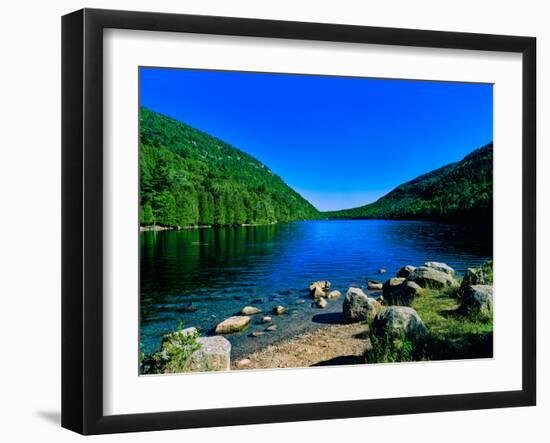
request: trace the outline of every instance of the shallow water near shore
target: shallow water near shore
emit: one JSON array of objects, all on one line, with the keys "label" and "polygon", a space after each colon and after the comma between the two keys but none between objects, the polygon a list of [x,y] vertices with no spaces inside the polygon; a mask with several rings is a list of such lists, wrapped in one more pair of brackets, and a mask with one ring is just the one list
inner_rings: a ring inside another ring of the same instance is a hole
[{"label": "shallow water near shore", "polygon": [[[443,261],[462,273],[469,267],[477,266],[492,257],[491,240],[471,227],[425,221],[351,220],[326,221],[308,221],[271,225],[174,231],[144,232],[140,234],[140,351],[147,355],[159,349],[163,335],[176,329],[181,321],[185,327],[194,326],[200,328],[203,335],[212,335],[216,324],[248,305],[258,307],[264,313],[252,316],[249,328],[241,333],[225,336],[232,342],[232,359],[257,351],[267,345],[341,320],[342,301],[349,286],[366,287],[368,279],[383,281],[393,276],[399,267],[409,264],[420,265],[427,261]],[[314,280],[328,280],[343,294],[338,300],[330,300],[326,309],[313,308],[306,288]],[[264,331],[269,324],[257,324],[263,315],[269,315],[278,329],[255,338],[249,335],[254,331]],[[288,312],[280,317],[271,313],[272,308],[278,305],[286,306]],[[386,275],[377,273],[380,268],[387,269]]]}]

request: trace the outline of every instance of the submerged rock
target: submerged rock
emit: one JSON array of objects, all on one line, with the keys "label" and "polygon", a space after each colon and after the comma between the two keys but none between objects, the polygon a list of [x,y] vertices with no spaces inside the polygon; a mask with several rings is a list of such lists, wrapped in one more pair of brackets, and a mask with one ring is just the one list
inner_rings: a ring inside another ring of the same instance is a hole
[{"label": "submerged rock", "polygon": [[262,319],[262,323],[270,323],[272,320],[273,319],[269,316],[264,316]]},{"label": "submerged rock", "polygon": [[272,325],[268,327],[267,326],[266,331],[267,331],[271,332],[276,330],[277,329],[277,325]]},{"label": "submerged rock", "polygon": [[337,290],[336,290],[329,292],[327,297],[329,298],[327,299],[336,299],[340,297],[341,296],[341,292]]},{"label": "submerged rock", "polygon": [[382,268],[378,270],[378,273],[381,274],[388,272],[387,271],[386,269]]},{"label": "submerged rock", "polygon": [[488,320],[492,318],[493,314],[493,287],[489,285],[472,285],[467,287],[467,288],[463,294],[461,304],[458,309],[458,313],[465,315],[472,315],[484,320]]},{"label": "submerged rock", "polygon": [[458,287],[458,282],[450,274],[438,270],[432,267],[422,266],[416,268],[406,279],[410,281],[413,281],[423,288],[441,289],[447,286],[452,287]]},{"label": "submerged rock", "polygon": [[426,333],[426,327],[416,311],[412,308],[403,306],[391,306],[381,311],[375,318],[372,325],[374,334],[381,337],[388,333],[395,337],[407,336],[410,339],[416,339],[422,336]]},{"label": "submerged rock", "polygon": [[262,335],[263,335],[264,332],[262,331],[254,331],[249,335],[253,337],[258,337]]},{"label": "submerged rock", "polygon": [[380,308],[380,303],[369,297],[359,288],[352,287],[349,288],[343,303],[343,313],[344,317],[347,321],[354,322],[362,321],[370,319],[374,317]]},{"label": "submerged rock", "polygon": [[285,314],[286,310],[287,309],[280,305],[277,306],[273,308],[273,313],[277,315],[281,315]]},{"label": "submerged rock", "polygon": [[455,270],[446,264],[439,262],[432,261],[424,263],[424,266],[435,269],[441,272],[443,272],[453,277],[455,276]]},{"label": "submerged rock", "polygon": [[255,307],[249,306],[247,306],[243,308],[242,309],[240,312],[241,315],[245,315],[248,316],[260,313],[261,311],[261,310]]},{"label": "submerged rock", "polygon": [[250,316],[233,316],[226,319],[217,325],[215,329],[216,334],[227,334],[232,333],[239,332],[247,328],[250,321]]},{"label": "submerged rock", "polygon": [[410,265],[407,265],[400,268],[397,273],[397,277],[407,278],[416,268],[415,267]]}]

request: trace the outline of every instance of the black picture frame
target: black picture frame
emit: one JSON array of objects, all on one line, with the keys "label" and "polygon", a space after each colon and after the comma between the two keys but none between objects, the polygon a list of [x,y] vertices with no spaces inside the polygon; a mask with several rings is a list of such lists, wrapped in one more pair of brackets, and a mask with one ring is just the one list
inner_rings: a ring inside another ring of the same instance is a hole
[{"label": "black picture frame", "polygon": [[[83,434],[94,434],[296,421],[524,406],[536,405],[536,65],[536,38],[526,37],[416,30],[207,16],[83,9],[64,16],[62,20],[62,426]],[[297,404],[106,416],[103,412],[103,301],[102,297],[103,237],[103,122],[103,30],[108,28],[326,41],[509,52],[522,54],[523,74],[522,120],[523,226],[522,267],[523,271],[522,306],[522,390],[511,391]]]}]

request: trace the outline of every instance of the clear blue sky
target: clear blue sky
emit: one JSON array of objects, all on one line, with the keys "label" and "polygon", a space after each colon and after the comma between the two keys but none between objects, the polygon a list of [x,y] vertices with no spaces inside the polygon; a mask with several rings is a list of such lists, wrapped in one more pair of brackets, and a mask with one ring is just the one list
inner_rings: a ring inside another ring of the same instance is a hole
[{"label": "clear blue sky", "polygon": [[493,136],[493,85],[399,80],[183,70],[175,69],[140,68],[140,93],[141,105],[186,123],[221,139],[259,159],[321,211],[355,207],[374,201],[400,184],[421,174],[462,158],[471,151],[491,141]]}]

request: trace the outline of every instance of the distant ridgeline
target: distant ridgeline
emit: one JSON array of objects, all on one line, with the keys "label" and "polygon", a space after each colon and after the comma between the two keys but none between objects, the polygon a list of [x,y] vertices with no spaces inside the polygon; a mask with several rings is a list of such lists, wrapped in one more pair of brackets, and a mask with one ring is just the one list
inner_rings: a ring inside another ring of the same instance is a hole
[{"label": "distant ridgeline", "polygon": [[167,226],[260,224],[319,218],[320,214],[310,203],[288,186],[262,163],[249,155],[216,138],[178,121],[142,107],[140,114],[140,225],[157,224]]},{"label": "distant ridgeline", "polygon": [[458,162],[450,164],[420,176],[399,186],[375,202],[360,207],[344,210],[322,213],[329,219],[430,219],[462,222],[467,221],[473,222],[492,223],[493,191],[493,144],[491,143],[474,151]]}]

